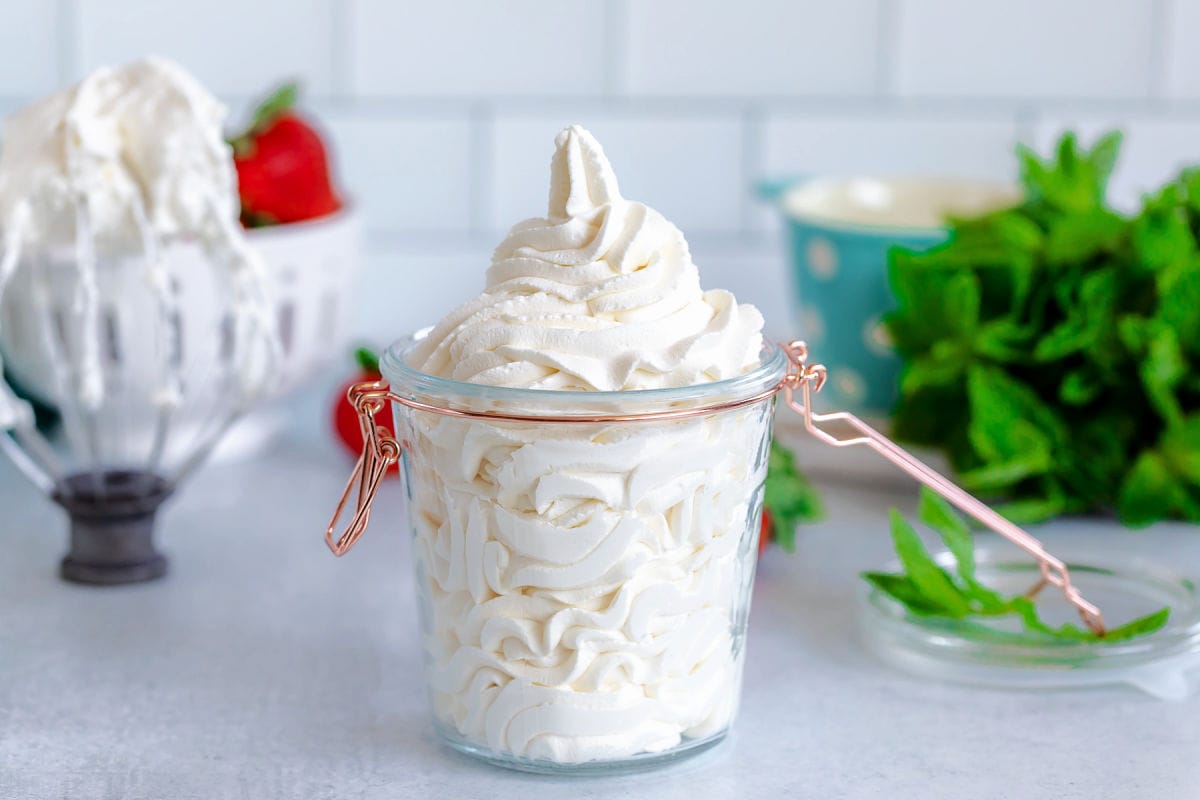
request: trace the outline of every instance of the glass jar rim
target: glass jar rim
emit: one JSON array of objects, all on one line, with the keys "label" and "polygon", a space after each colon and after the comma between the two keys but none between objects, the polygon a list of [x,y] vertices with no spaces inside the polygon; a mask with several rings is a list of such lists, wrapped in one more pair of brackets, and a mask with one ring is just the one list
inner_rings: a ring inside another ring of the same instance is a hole
[{"label": "glass jar rim", "polygon": [[640,405],[658,405],[671,406],[686,402],[722,397],[732,401],[753,397],[778,385],[786,374],[790,362],[783,348],[769,342],[764,343],[759,365],[750,371],[730,378],[680,387],[609,391],[592,391],[549,389],[530,389],[478,384],[430,375],[408,366],[406,357],[433,328],[426,327],[395,341],[380,358],[380,371],[394,392],[442,398],[457,398],[519,404],[531,402],[580,406],[610,406],[617,403],[635,402]]}]

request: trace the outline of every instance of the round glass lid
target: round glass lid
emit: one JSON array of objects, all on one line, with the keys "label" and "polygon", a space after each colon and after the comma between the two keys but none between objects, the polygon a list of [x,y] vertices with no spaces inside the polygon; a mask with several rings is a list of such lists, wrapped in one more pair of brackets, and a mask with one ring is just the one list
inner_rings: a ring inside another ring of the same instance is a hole
[{"label": "round glass lid", "polygon": [[[1166,607],[1171,610],[1165,626],[1155,632],[1119,641],[1072,641],[1028,630],[1019,616],[953,618],[917,615],[878,588],[864,584],[860,606],[860,620],[867,645],[886,661],[921,676],[985,686],[1038,689],[1127,684],[1164,699],[1184,699],[1196,684],[1188,675],[1200,665],[1200,594],[1192,581],[1162,563],[1125,554],[1104,555],[1067,549],[1059,554],[1066,561],[1076,587],[1102,610],[1110,626],[1116,626]],[[1002,594],[1021,595],[1039,582],[1038,564],[1009,549],[980,548],[976,553],[976,575],[980,583]],[[1044,587],[1036,597],[1038,614],[1049,626],[1080,622],[1075,610],[1054,587]],[[955,561],[947,551],[934,556],[942,567],[953,570]]]}]

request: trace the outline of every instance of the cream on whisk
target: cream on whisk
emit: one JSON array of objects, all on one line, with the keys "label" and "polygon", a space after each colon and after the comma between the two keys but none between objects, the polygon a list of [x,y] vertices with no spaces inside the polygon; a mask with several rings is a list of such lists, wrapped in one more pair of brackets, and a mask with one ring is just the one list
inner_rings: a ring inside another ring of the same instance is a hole
[{"label": "cream on whisk", "polygon": [[[265,335],[269,322],[259,283],[260,266],[237,224],[239,204],[232,155],[221,130],[226,109],[179,65],[151,57],[120,67],[99,69],[75,85],[20,110],[5,122],[0,167],[0,225],[3,229],[4,256],[0,264],[0,294],[22,258],[32,253],[71,252],[78,268],[79,313],[85,322],[78,344],[78,401],[94,409],[103,401],[105,377],[99,352],[96,260],[134,256],[145,259],[149,283],[160,299],[165,336],[178,302],[160,255],[165,246],[193,241],[228,270],[235,287],[234,313],[242,335]],[[165,356],[162,383],[156,397],[165,408],[178,403],[179,371]],[[244,390],[251,391],[263,380],[262,369],[246,367],[240,378]],[[0,428],[15,423],[15,405],[0,395]]]}]

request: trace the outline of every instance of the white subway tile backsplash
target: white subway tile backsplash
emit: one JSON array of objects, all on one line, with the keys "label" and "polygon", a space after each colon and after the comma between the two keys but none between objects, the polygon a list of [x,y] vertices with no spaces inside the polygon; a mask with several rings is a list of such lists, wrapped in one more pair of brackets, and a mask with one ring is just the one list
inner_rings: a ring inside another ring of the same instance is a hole
[{"label": "white subway tile backsplash", "polygon": [[1079,135],[1084,145],[1089,146],[1101,135],[1109,130],[1120,129],[1124,134],[1121,153],[1109,185],[1109,199],[1117,208],[1128,210],[1137,207],[1143,194],[1158,188],[1185,167],[1200,165],[1200,117],[1185,120],[1135,116],[1106,116],[1046,118],[1039,123],[1035,140],[1037,149],[1044,156],[1049,154],[1063,131],[1072,130]]},{"label": "white subway tile backsplash", "polygon": [[1017,138],[1016,121],[1003,117],[970,118],[869,113],[849,115],[778,114],[767,117],[761,177],[870,174],[896,176],[926,174],[939,176],[1007,180],[1016,176],[1014,149]]},{"label": "white subway tile backsplash", "polygon": [[[0,31],[0,112],[103,63],[120,62],[152,52],[179,60],[215,92],[243,111],[272,84],[291,76],[306,82],[311,107],[330,129],[344,187],[366,214],[375,242],[401,249],[372,261],[390,297],[404,297],[403,315],[425,323],[428,308],[444,309],[478,290],[491,246],[512,223],[545,212],[552,139],[563,126],[577,121],[593,129],[613,159],[624,193],[658,209],[686,233],[708,285],[725,285],[760,307],[785,336],[788,310],[773,212],[748,196],[754,179],[792,174],[917,173],[1009,180],[1017,174],[1012,148],[1020,133],[1047,147],[1064,123],[1075,122],[1090,138],[1114,120],[1127,126],[1130,140],[1113,182],[1113,195],[1125,206],[1185,163],[1200,162],[1200,49],[1192,41],[1200,25],[1200,0],[601,0],[550,3],[539,0],[204,0],[44,0],[0,0],[6,24]],[[379,310],[371,326],[396,334],[391,311]],[[431,277],[411,289],[409,264]]]},{"label": "white subway tile backsplash", "polygon": [[773,238],[769,242],[748,246],[743,242],[727,242],[696,239],[689,243],[705,289],[722,288],[732,292],[740,302],[754,304],[765,318],[764,332],[769,340],[778,341],[794,338],[798,331],[792,299],[790,269],[781,248],[782,239]]},{"label": "white subway tile backsplash", "polygon": [[524,219],[545,214],[549,188],[549,167],[556,134],[568,124],[581,123],[595,134],[613,163],[624,197],[645,202],[659,211],[684,231],[726,234],[740,231],[745,184],[742,168],[742,125],[738,116],[646,114],[596,111],[579,108],[552,114],[498,116],[494,123],[493,180],[490,226],[499,232]]},{"label": "white subway tile backsplash", "polygon": [[1014,98],[1137,98],[1149,95],[1154,61],[1154,4],[1145,0],[990,0],[971,2],[960,0],[899,0],[896,81],[900,94],[910,96],[995,97]]},{"label": "white subway tile backsplash", "polygon": [[401,3],[390,0],[354,0],[349,7],[350,85],[356,94],[374,96],[477,96],[598,95],[605,89],[605,10],[603,2],[551,3],[535,0],[458,0],[454,2]]},{"label": "white subway tile backsplash", "polygon": [[1200,3],[1195,0],[1169,0],[1164,20],[1166,41],[1160,45],[1166,48],[1166,90],[1170,96],[1191,99],[1200,98],[1200,24]]},{"label": "white subway tile backsplash", "polygon": [[4,23],[0,29],[0,95],[23,97],[40,94],[53,90],[59,82],[59,32],[61,27],[57,12],[57,4],[49,2],[30,2],[26,0],[4,0],[0,5],[0,10]]},{"label": "white subway tile backsplash", "polygon": [[878,73],[879,5],[876,0],[843,0],[835,3],[822,0],[658,0],[642,2],[630,2],[627,18],[628,89],[634,95],[869,95],[875,92]]},{"label": "white subway tile backsplash", "polygon": [[447,118],[392,117],[333,113],[323,116],[333,139],[336,160],[345,190],[365,209],[367,230],[377,233],[449,233],[461,235],[471,229],[473,183],[470,124],[466,116]]},{"label": "white subway tile backsplash", "polygon": [[350,333],[351,337],[382,347],[405,335],[437,322],[451,309],[480,293],[484,287],[486,269],[490,263],[491,245],[480,242],[465,242],[455,239],[436,244],[374,241],[366,257]]},{"label": "white subway tile backsplash", "polygon": [[79,71],[84,74],[97,66],[120,63],[152,53],[177,60],[215,93],[236,96],[258,96],[285,79],[299,79],[310,95],[328,94],[331,89],[333,0],[206,0],[202,3],[162,2],[158,0],[78,0]]}]

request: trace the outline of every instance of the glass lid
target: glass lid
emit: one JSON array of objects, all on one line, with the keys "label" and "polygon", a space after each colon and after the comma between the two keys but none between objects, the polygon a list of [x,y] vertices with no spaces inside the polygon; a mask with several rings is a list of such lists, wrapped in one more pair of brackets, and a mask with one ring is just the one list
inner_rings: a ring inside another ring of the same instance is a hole
[{"label": "glass lid", "polygon": [[[983,686],[1042,689],[1128,684],[1162,699],[1182,700],[1190,695],[1197,681],[1188,675],[1200,666],[1200,594],[1192,581],[1165,564],[1126,554],[1100,554],[1064,548],[1062,554],[1077,588],[1102,610],[1113,627],[1167,606],[1171,614],[1165,626],[1154,633],[1123,641],[1065,641],[1025,630],[1016,616],[960,619],[918,616],[872,586],[863,586],[859,618],[868,647],[889,663],[924,677]],[[977,577],[982,584],[1005,594],[1022,594],[1039,581],[1038,564],[1010,550],[980,548],[976,555]],[[1048,623],[1079,622],[1072,606],[1052,587],[1043,588],[1036,598],[1039,612]],[[943,567],[953,568],[954,560],[947,551],[934,556]]]}]

